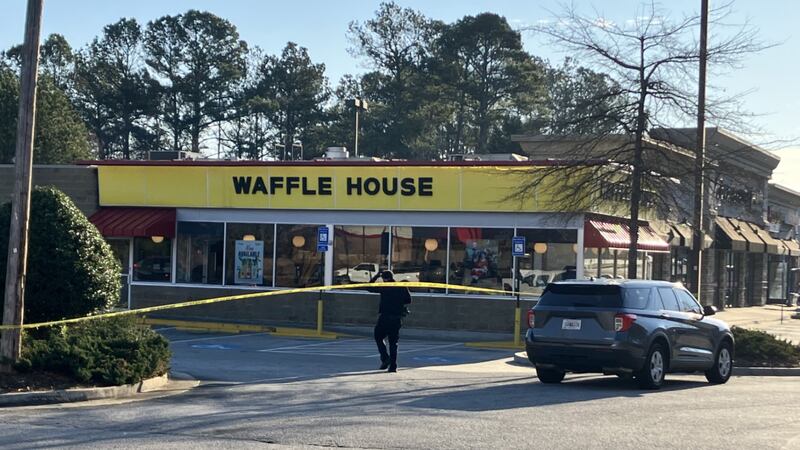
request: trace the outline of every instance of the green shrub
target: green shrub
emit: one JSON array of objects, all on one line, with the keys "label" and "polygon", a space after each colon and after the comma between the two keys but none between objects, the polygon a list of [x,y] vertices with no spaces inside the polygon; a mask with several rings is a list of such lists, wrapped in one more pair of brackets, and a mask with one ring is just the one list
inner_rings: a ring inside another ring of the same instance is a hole
[{"label": "green shrub", "polygon": [[[26,323],[31,323],[83,316],[109,308],[118,300],[120,291],[119,264],[110,247],[98,231],[66,195],[57,189],[49,187],[37,187],[32,191],[30,233],[24,319]],[[4,291],[6,271],[11,206],[9,202],[0,208],[0,284],[0,295]]]},{"label": "green shrub", "polygon": [[44,339],[33,339],[29,337],[23,340],[22,358],[16,366],[17,371],[44,371],[62,374],[74,378],[77,382],[101,385],[114,385],[129,384],[166,373],[169,368],[171,354],[167,340],[149,328],[136,323],[132,316],[122,318],[98,319],[52,330]]},{"label": "green shrub", "polygon": [[772,335],[763,331],[747,329],[738,327],[732,327],[735,341],[735,361],[737,366],[773,366],[782,367],[797,366],[800,362],[800,348],[788,341],[779,339]]}]

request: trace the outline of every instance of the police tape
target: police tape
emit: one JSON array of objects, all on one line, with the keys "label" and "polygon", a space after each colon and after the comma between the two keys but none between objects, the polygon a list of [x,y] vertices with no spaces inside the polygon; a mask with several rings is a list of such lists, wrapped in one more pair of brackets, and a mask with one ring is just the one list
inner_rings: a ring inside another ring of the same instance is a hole
[{"label": "police tape", "polygon": [[37,323],[17,325],[0,325],[0,330],[32,329],[71,324],[93,320],[133,315],[137,315],[161,311],[233,301],[252,299],[275,296],[305,293],[321,293],[322,291],[364,289],[362,288],[394,287],[444,289],[476,293],[508,295],[512,292],[502,290],[469,286],[427,282],[384,282],[380,283],[361,283],[331,286],[324,286],[263,291],[252,293],[195,300],[128,310],[117,311],[68,319]]}]

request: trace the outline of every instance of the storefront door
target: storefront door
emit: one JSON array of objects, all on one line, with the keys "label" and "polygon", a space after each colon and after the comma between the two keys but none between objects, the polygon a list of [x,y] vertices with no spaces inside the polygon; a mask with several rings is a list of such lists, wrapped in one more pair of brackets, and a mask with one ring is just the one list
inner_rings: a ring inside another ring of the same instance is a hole
[{"label": "storefront door", "polygon": [[129,290],[131,271],[130,263],[131,257],[131,239],[115,239],[111,238],[108,242],[112,249],[120,264],[121,271],[120,272],[121,286],[119,300],[116,307],[121,308],[130,308],[130,288]]}]

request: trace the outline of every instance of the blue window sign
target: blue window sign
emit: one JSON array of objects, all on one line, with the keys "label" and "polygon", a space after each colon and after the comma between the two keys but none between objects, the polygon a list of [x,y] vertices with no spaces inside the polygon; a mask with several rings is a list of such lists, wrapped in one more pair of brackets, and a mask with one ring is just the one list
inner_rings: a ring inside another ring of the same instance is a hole
[{"label": "blue window sign", "polygon": [[526,239],[524,236],[514,236],[512,239],[512,256],[517,257],[524,256],[525,253]]},{"label": "blue window sign", "polygon": [[328,251],[329,239],[329,228],[325,226],[319,226],[318,231],[317,250],[323,252]]}]

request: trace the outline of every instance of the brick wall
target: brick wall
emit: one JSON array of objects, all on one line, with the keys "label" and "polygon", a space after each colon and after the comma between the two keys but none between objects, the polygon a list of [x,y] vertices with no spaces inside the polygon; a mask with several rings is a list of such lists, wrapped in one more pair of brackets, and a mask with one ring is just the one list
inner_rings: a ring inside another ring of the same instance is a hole
[{"label": "brick wall", "polygon": [[[511,299],[494,299],[463,297],[426,296],[413,295],[412,314],[404,320],[404,326],[412,328],[446,330],[497,332],[513,332],[515,302]],[[305,293],[288,296],[273,296],[158,312],[158,317],[204,320],[219,320],[248,323],[281,324],[310,327],[315,327],[319,293]],[[371,325],[375,323],[379,299],[377,294],[351,292],[323,292],[325,326],[338,325]],[[134,285],[131,291],[133,309],[182,301],[248,293],[253,291],[227,288],[174,287]],[[523,312],[533,306],[533,301],[522,300],[521,304]],[[523,313],[523,331],[525,317]]]},{"label": "brick wall", "polygon": [[[54,186],[67,194],[84,214],[89,216],[99,209],[98,201],[97,169],[93,167],[79,166],[34,166],[33,173],[33,186]],[[14,174],[14,165],[0,165],[0,203],[8,203],[13,192]]]}]

